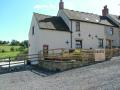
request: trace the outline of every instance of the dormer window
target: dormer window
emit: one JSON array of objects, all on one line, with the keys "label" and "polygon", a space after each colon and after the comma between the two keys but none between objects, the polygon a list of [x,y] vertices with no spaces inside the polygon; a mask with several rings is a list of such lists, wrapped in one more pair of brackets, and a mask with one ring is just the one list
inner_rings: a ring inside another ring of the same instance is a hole
[{"label": "dormer window", "polygon": [[32,35],[34,35],[34,25],[32,28]]},{"label": "dormer window", "polygon": [[99,22],[98,18],[97,20],[96,18],[96,22]]},{"label": "dormer window", "polygon": [[80,22],[78,20],[76,23],[76,31],[80,31]]},{"label": "dormer window", "polygon": [[84,19],[88,21],[90,19],[86,18]]}]

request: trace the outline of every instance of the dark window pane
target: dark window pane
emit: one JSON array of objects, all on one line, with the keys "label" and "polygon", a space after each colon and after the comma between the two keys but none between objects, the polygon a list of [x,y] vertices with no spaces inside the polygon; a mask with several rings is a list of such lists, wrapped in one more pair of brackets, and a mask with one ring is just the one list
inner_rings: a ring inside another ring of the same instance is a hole
[{"label": "dark window pane", "polygon": [[80,31],[80,22],[76,22],[76,31]]}]

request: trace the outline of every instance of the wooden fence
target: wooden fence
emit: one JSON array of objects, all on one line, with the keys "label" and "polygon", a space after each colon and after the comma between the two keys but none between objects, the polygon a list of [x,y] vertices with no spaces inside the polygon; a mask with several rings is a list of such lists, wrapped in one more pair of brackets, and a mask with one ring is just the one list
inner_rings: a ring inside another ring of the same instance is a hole
[{"label": "wooden fence", "polygon": [[[39,55],[38,54],[34,54],[32,55],[22,55],[16,58],[16,57],[0,58],[0,71],[2,69],[6,69],[6,68],[10,70],[10,69],[14,67],[15,68],[20,66],[24,66],[22,67],[27,66],[25,65],[32,63],[30,62],[35,62],[35,58],[37,62],[39,59]],[[33,59],[34,59],[34,61],[28,62]]]},{"label": "wooden fence", "polygon": [[94,56],[94,51],[92,50],[84,50],[80,49],[72,50],[68,50],[61,48],[63,49],[53,49],[46,51],[49,53],[45,54],[43,52],[45,51],[40,51],[40,59],[43,60],[58,60],[59,62],[59,60],[63,61],[68,60],[94,60],[95,59]]},{"label": "wooden fence", "polygon": [[118,48],[113,48],[111,49],[105,49],[105,53],[106,59],[109,59],[115,56],[120,56],[120,49]]},{"label": "wooden fence", "polygon": [[[95,61],[95,51],[90,49],[85,49],[87,50],[83,49],[70,50],[66,50],[62,48],[63,49],[56,49],[48,50],[48,54],[46,55],[45,56],[42,50],[39,54],[26,55],[22,55],[16,58],[15,57],[1,58],[0,61],[0,67],[4,67],[7,66],[7,68],[11,68],[13,66],[17,64],[22,64],[24,67],[26,64],[30,64],[31,62],[35,62],[35,61],[39,62],[40,59],[40,61],[43,60],[48,60],[63,61],[69,61],[73,60],[80,61]],[[109,59],[114,56],[119,56],[120,54],[120,50],[119,48],[116,48],[112,49],[105,49],[105,58],[108,59]]]},{"label": "wooden fence", "polygon": [[[46,51],[49,53],[45,54],[44,54],[42,50],[40,53],[40,59],[42,56],[42,60],[64,60],[62,61],[67,60],[95,60],[95,53],[103,53],[105,57],[106,60],[111,58],[115,56],[119,56],[120,54],[120,49],[119,48],[105,49],[100,49],[96,50],[92,49],[84,49],[72,50],[68,50],[61,48],[63,49],[53,49]],[[103,52],[95,52],[97,51],[105,51]]]}]

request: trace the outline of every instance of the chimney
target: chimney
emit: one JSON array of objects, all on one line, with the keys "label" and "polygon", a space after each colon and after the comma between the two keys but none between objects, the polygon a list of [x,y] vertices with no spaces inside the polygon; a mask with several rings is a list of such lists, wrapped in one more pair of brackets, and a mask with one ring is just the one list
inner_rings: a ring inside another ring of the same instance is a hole
[{"label": "chimney", "polygon": [[103,16],[107,16],[109,13],[109,8],[108,10],[107,5],[105,5],[103,11],[102,9],[102,14]]},{"label": "chimney", "polygon": [[60,1],[59,6],[59,10],[62,9],[64,9],[64,2],[61,0]]}]

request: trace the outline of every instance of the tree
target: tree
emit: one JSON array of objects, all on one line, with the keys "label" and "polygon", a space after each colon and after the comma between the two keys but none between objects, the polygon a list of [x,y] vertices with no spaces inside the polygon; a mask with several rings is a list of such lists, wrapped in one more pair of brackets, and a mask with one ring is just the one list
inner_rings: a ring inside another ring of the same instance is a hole
[{"label": "tree", "polygon": [[9,44],[9,41],[4,41],[0,40],[0,44],[2,45],[5,44]]},{"label": "tree", "polygon": [[23,48],[28,48],[28,40],[25,40],[21,42],[20,45],[21,46],[25,47]]},{"label": "tree", "polygon": [[0,39],[0,44],[2,44],[2,41]]},{"label": "tree", "polygon": [[20,45],[20,42],[16,40],[12,40],[10,45],[14,45],[15,46]]}]

